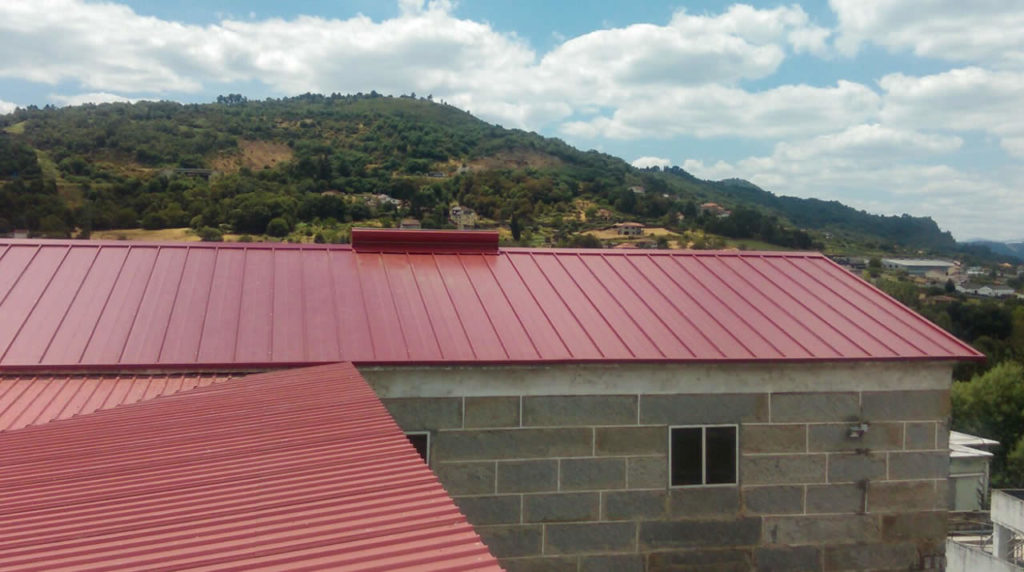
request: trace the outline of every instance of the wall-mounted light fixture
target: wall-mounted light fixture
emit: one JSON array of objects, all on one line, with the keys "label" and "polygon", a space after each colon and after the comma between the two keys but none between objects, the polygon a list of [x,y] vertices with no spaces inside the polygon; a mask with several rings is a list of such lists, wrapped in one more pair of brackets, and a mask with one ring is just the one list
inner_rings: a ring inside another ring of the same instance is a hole
[{"label": "wall-mounted light fixture", "polygon": [[867,423],[862,422],[862,423],[855,425],[850,426],[848,432],[848,438],[853,439],[858,439],[862,438],[867,431],[869,427]]}]

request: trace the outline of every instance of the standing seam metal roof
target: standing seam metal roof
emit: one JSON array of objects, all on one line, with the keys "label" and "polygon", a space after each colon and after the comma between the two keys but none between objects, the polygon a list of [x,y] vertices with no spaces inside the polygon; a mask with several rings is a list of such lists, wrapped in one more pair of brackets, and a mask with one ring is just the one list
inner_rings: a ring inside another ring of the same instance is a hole
[{"label": "standing seam metal roof", "polygon": [[628,361],[762,361],[980,359],[979,353],[818,253],[559,250],[448,248],[438,243],[361,251],[345,246],[258,244],[236,245],[14,241],[0,241],[0,369],[76,369],[260,367],[351,361],[362,364],[513,363]]},{"label": "standing seam metal roof", "polygon": [[229,380],[230,376],[215,374],[176,374],[172,375],[116,375],[22,376],[0,375],[0,432],[72,417],[154,398]]},{"label": "standing seam metal roof", "polygon": [[497,563],[351,363],[247,376],[77,417],[0,433],[0,570],[352,570],[501,570]]}]

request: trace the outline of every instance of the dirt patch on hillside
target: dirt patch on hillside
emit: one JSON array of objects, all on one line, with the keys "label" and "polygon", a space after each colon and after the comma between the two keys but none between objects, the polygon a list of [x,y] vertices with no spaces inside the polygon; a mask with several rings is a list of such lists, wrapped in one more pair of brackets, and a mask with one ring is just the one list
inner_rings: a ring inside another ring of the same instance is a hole
[{"label": "dirt patch on hillside", "polygon": [[228,154],[223,154],[211,160],[211,167],[216,170],[228,173],[238,172],[243,166],[255,171],[274,167],[281,163],[289,161],[293,158],[293,150],[283,143],[264,141],[239,140],[238,150]]},{"label": "dirt patch on hillside", "polygon": [[468,167],[473,170],[514,169],[525,168],[544,168],[557,166],[564,164],[562,160],[553,156],[535,151],[514,150],[512,151],[502,151],[494,155],[474,160],[467,163]]}]

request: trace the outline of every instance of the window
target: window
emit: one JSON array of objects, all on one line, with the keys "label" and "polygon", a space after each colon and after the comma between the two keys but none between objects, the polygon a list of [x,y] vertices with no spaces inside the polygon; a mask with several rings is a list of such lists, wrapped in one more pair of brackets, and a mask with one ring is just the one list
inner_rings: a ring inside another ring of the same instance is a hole
[{"label": "window", "polygon": [[411,432],[406,434],[407,438],[414,447],[426,464],[429,464],[429,432]]},{"label": "window", "polygon": [[670,462],[670,486],[728,485],[737,484],[737,468],[738,454],[736,425],[725,425],[721,426],[699,426],[671,427],[669,440]]}]

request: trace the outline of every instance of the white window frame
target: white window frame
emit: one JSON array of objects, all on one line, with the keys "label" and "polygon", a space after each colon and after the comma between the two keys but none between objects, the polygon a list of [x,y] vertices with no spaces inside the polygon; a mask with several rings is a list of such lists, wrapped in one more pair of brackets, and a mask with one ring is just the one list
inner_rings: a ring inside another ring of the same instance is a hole
[{"label": "white window frame", "polygon": [[[740,467],[739,463],[740,437],[739,424],[694,424],[692,425],[669,425],[667,434],[668,444],[668,456],[667,460],[668,470],[668,482],[670,488],[722,487],[735,487],[739,485],[739,477]],[[672,485],[673,477],[672,473],[673,457],[672,436],[675,429],[701,429],[701,484]],[[706,458],[707,454],[706,429],[711,428],[720,428],[723,427],[731,427],[735,429],[734,453],[735,479],[733,483],[707,483],[707,475]]]},{"label": "white window frame", "polygon": [[[429,467],[430,463],[431,436],[429,431],[408,431],[403,433],[407,436],[426,436],[426,455],[425,462]],[[409,445],[412,445],[411,441]]]}]

